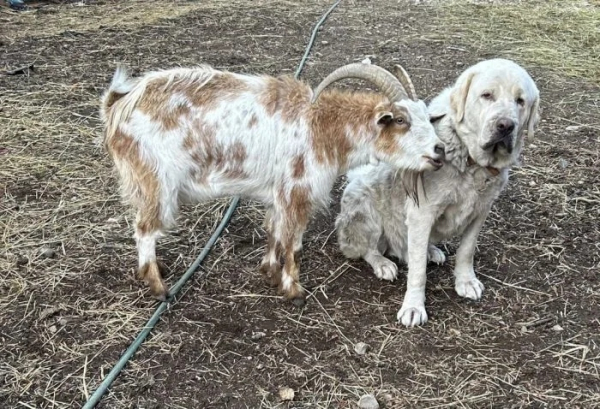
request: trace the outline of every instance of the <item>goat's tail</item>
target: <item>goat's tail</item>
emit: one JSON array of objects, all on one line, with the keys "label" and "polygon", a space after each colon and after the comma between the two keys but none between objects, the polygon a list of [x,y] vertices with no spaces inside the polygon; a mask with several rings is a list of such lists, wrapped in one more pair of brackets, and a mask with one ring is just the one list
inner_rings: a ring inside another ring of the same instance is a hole
[{"label": "goat's tail", "polygon": [[140,83],[139,79],[132,78],[127,68],[123,65],[119,65],[114,74],[110,85],[103,95],[101,101],[101,111],[100,109],[101,118],[105,124],[107,137],[114,133],[119,123],[128,119],[144,91],[144,87]]}]

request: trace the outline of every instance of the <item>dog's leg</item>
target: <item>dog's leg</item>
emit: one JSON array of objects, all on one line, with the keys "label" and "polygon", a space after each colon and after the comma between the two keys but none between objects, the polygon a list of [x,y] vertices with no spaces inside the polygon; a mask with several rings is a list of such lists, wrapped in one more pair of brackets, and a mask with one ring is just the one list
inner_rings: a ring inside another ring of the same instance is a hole
[{"label": "dog's leg", "polygon": [[476,278],[473,265],[473,261],[478,235],[486,219],[487,211],[479,216],[468,226],[463,235],[458,249],[456,255],[456,263],[454,272],[455,278],[455,290],[459,296],[475,300],[480,299],[485,286]]},{"label": "dog's leg", "polygon": [[432,262],[439,265],[443,264],[446,260],[446,257],[442,250],[440,249],[436,246],[432,244],[431,243],[428,247],[428,261]]},{"label": "dog's leg", "polygon": [[426,268],[428,255],[429,239],[434,220],[434,214],[426,209],[408,209],[407,216],[408,238],[408,265],[407,288],[402,307],[397,314],[398,321],[402,322],[406,326],[411,327],[426,323],[428,318],[425,307]]},{"label": "dog's leg", "polygon": [[398,268],[396,264],[381,254],[381,253],[376,247],[375,249],[371,248],[364,256],[364,260],[368,262],[371,266],[376,277],[383,280],[394,281],[397,277],[398,272]]}]

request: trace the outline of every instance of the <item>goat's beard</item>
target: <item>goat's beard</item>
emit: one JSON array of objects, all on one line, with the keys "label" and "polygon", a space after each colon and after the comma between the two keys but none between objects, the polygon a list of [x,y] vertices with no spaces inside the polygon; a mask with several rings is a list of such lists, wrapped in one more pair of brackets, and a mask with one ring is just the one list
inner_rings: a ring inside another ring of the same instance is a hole
[{"label": "goat's beard", "polygon": [[427,198],[424,184],[423,179],[423,172],[421,171],[408,170],[399,170],[397,174],[400,178],[402,185],[407,197],[412,200],[418,207],[420,198],[419,191],[419,184],[421,187],[421,191],[424,198]]}]

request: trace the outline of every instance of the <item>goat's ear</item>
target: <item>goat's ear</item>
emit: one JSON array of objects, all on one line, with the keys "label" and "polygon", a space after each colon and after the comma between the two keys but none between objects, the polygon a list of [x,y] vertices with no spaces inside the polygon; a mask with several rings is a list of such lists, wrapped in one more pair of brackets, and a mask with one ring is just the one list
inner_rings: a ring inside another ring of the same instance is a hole
[{"label": "goat's ear", "polygon": [[534,132],[540,120],[539,94],[535,100],[530,110],[527,122],[527,137],[531,140],[534,136]]},{"label": "goat's ear", "polygon": [[455,122],[460,123],[464,117],[465,106],[471,84],[473,77],[477,74],[474,72],[472,72],[461,76],[455,85],[451,93],[450,100],[451,107],[455,113]]},{"label": "goat's ear", "polygon": [[385,126],[389,125],[393,120],[394,119],[393,114],[392,112],[386,111],[381,111],[376,113],[376,118],[375,118],[378,125]]}]

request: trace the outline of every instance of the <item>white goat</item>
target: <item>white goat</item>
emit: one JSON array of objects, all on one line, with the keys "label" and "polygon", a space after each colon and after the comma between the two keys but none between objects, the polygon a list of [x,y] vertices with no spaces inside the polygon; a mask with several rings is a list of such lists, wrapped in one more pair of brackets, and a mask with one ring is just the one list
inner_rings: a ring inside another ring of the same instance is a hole
[{"label": "white goat", "polygon": [[[443,147],[430,123],[425,103],[417,100],[410,79],[400,66],[398,77],[375,65],[351,64],[333,71],[314,93],[307,84],[289,77],[250,76],[219,71],[207,66],[191,69],[175,69],[149,73],[138,79],[131,79],[124,69],[118,69],[102,101],[102,116],[106,127],[105,144],[120,174],[123,196],[138,209],[135,234],[139,257],[139,277],[147,282],[154,296],[164,300],[167,291],[160,274],[155,253],[156,240],[174,226],[179,205],[236,195],[260,201],[267,206],[266,223],[268,246],[260,269],[280,292],[300,306],[304,304],[304,292],[299,282],[299,271],[295,253],[302,248],[302,237],[312,211],[327,204],[332,186],[340,173],[363,164],[384,161],[398,168],[419,172],[441,166]],[[357,78],[369,81],[381,89],[382,93],[327,91],[317,98],[327,85],[344,78]]]}]

